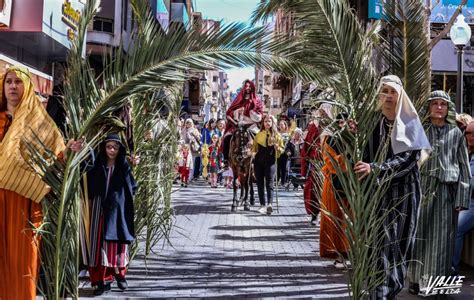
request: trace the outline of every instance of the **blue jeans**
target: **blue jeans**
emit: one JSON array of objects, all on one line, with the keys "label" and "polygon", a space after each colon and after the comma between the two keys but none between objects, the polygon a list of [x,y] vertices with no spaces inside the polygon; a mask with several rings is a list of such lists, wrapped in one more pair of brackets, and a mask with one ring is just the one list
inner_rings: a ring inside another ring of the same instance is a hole
[{"label": "blue jeans", "polygon": [[456,235],[455,246],[453,260],[453,267],[458,273],[459,267],[462,252],[464,235],[474,228],[474,200],[471,200],[469,210],[464,210],[459,212],[458,221],[458,225]]}]

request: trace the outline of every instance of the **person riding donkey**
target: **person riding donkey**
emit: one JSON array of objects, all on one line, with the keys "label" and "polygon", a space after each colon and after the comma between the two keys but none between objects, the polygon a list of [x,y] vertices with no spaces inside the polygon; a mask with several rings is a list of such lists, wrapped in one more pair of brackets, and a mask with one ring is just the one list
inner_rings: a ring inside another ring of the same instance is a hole
[{"label": "person riding donkey", "polygon": [[226,116],[228,121],[226,127],[223,139],[223,148],[224,164],[228,167],[230,141],[235,130],[240,126],[248,127],[248,129],[254,136],[259,130],[257,125],[261,122],[263,111],[263,104],[256,96],[255,84],[251,80],[246,80],[241,90],[227,111]]}]

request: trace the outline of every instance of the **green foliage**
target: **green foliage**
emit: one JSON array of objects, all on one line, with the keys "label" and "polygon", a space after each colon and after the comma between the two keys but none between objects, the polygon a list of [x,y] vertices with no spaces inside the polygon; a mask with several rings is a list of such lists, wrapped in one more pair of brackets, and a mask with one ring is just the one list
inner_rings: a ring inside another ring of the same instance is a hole
[{"label": "green foliage", "polygon": [[135,199],[135,227],[137,234],[137,239],[133,246],[132,257],[139,253],[139,243],[144,244],[144,255],[148,256],[156,245],[165,238],[167,242],[172,225],[172,209],[171,204],[172,184],[175,174],[175,160],[177,149],[177,121],[179,117],[182,94],[176,89],[172,93],[158,92],[151,95],[146,95],[142,101],[133,101],[134,136],[135,154],[140,157],[140,163],[135,166],[134,171],[139,186]]},{"label": "green foliage", "polygon": [[[362,152],[380,115],[376,110],[378,99],[378,85],[380,73],[376,65],[377,52],[382,60],[378,62],[386,72],[401,76],[410,97],[416,100],[423,100],[429,92],[429,50],[425,25],[425,15],[422,1],[389,1],[386,8],[387,18],[383,23],[375,22],[367,30],[360,24],[347,2],[343,0],[271,0],[261,3],[253,16],[254,22],[260,19],[265,19],[281,10],[286,14],[291,14],[298,32],[298,39],[295,47],[299,53],[295,60],[304,65],[315,74],[310,75],[319,87],[330,87],[335,91],[335,97],[324,99],[318,99],[316,105],[322,102],[331,103],[335,109],[335,114],[345,110],[350,118],[358,123],[358,131],[352,132],[345,123],[342,127],[334,121],[325,127],[336,140],[335,147],[341,150],[347,171],[332,158],[327,159],[335,166],[346,200],[339,200],[339,206],[344,214],[344,220],[339,219],[322,209],[345,234],[350,246],[349,258],[352,266],[349,270],[351,296],[356,299],[366,298],[383,280],[384,273],[378,269],[379,254],[384,241],[382,225],[390,211],[380,212],[380,204],[384,197],[390,178],[378,178],[379,174],[372,174],[363,180],[359,180],[353,170],[353,165],[362,158]],[[383,160],[384,153],[380,153],[378,160]],[[321,176],[317,177],[320,186]]]},{"label": "green foliage", "polygon": [[424,7],[423,0],[402,0],[400,1],[388,1],[384,6],[385,17],[381,35],[383,36],[383,42],[380,46],[380,51],[384,60],[384,68],[388,68],[387,72],[399,76],[403,82],[406,92],[415,105],[418,110],[422,107],[423,103],[428,97],[431,90],[431,56],[429,27],[425,26],[427,23],[426,8]]}]

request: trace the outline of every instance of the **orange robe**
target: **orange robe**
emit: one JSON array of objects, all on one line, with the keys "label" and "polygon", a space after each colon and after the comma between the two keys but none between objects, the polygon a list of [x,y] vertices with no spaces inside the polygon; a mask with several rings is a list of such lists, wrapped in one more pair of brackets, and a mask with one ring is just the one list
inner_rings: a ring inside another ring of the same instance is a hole
[{"label": "orange robe", "polygon": [[[42,216],[41,204],[32,201],[14,192],[0,188],[0,299],[17,300],[32,299],[36,299],[36,285],[39,266],[39,241],[32,230],[32,225],[37,227],[41,224]],[[2,141],[10,122],[5,112],[0,112],[0,141]]]},{"label": "orange robe", "polygon": [[325,164],[322,169],[324,176],[324,180],[322,192],[321,210],[320,229],[320,256],[333,259],[337,258],[341,255],[346,256],[348,249],[348,243],[343,231],[340,227],[342,223],[338,226],[333,217],[337,217],[340,221],[344,220],[343,213],[340,208],[336,199],[332,179],[332,175],[336,174],[336,170],[332,163],[331,158],[341,166],[343,171],[345,171],[344,157],[339,154],[324,141],[323,150],[323,157]]}]

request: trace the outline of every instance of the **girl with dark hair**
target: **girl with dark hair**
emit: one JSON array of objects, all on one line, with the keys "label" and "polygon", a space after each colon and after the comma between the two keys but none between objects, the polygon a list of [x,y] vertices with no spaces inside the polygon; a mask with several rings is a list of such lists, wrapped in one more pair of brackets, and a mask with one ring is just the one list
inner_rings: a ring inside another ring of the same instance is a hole
[{"label": "girl with dark hair", "polygon": [[217,133],[216,123],[215,119],[210,119],[209,121],[204,124],[202,131],[202,141],[201,139],[202,144],[205,144],[210,145],[212,142],[212,135],[216,133]]},{"label": "girl with dark hair", "polygon": [[94,295],[100,295],[111,288],[111,283],[115,277],[119,288],[123,290],[127,289],[127,283],[125,278],[126,268],[129,262],[129,244],[135,239],[134,224],[134,207],[133,200],[137,187],[130,167],[126,159],[125,148],[117,134],[109,134],[101,145],[99,154],[94,166],[87,174],[88,178],[89,198],[91,202],[90,237],[90,256],[88,262],[91,285],[95,288]]}]

